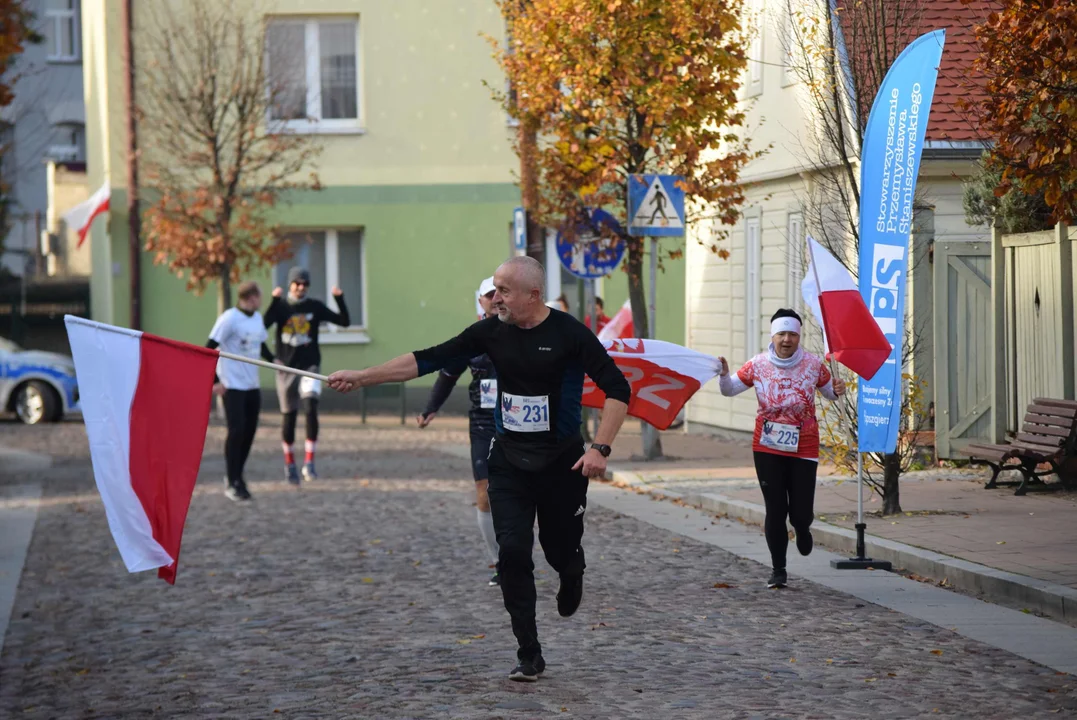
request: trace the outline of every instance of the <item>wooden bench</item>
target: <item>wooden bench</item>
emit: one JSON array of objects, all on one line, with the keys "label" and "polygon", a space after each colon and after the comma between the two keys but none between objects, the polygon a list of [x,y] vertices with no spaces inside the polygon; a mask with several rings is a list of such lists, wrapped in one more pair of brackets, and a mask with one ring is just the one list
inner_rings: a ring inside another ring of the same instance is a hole
[{"label": "wooden bench", "polygon": [[[966,449],[972,463],[989,465],[994,474],[984,487],[991,488],[1001,485],[1018,485],[1014,495],[1024,495],[1031,485],[1040,485],[1042,489],[1070,488],[1070,468],[1066,465],[1077,456],[1077,401],[1037,398],[1027,408],[1022,429],[1011,444],[971,444]],[[998,482],[998,476],[1005,471],[1019,471],[1023,475],[1020,481]],[[1060,484],[1048,487],[1041,478],[1053,474],[1059,475]],[[1040,465],[1047,465],[1050,469],[1036,470]]]}]

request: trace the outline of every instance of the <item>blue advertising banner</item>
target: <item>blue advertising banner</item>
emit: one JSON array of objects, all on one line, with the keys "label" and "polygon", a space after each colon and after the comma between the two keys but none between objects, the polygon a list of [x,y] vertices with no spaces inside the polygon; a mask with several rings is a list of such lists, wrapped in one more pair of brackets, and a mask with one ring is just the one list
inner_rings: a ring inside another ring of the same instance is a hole
[{"label": "blue advertising banner", "polygon": [[920,36],[902,52],[887,73],[874,100],[865,131],[862,154],[859,236],[859,289],[871,313],[892,345],[891,355],[871,381],[861,381],[858,391],[858,443],[860,452],[894,453],[899,434],[902,391],[902,354],[909,243],[913,219],[914,194],[928,119],[946,35],[942,29]]}]

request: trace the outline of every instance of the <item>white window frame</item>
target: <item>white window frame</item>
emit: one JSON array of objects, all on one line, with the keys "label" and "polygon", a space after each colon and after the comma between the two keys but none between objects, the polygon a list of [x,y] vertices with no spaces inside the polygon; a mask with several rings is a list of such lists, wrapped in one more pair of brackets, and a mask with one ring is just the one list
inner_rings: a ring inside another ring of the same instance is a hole
[{"label": "white window frame", "polygon": [[787,298],[789,307],[799,312],[802,310],[803,300],[800,288],[805,268],[804,262],[806,238],[804,227],[803,213],[799,210],[789,211],[787,216],[788,270]]},{"label": "white window frame", "polygon": [[[353,324],[345,328],[331,323],[326,323],[318,341],[325,345],[344,344],[367,344],[371,342],[367,327],[368,297],[367,281],[366,230],[362,227],[342,229],[350,231],[357,229],[359,233],[361,266],[360,317],[352,317]],[[330,290],[340,285],[339,253],[339,228],[287,228],[286,233],[316,232],[325,234],[325,251],[326,305],[335,312],[339,312],[339,307]]]},{"label": "white window frame", "polygon": [[753,357],[761,351],[760,340],[761,335],[762,293],[762,266],[761,213],[757,210],[752,214],[746,214],[745,221],[745,347],[747,357]]},{"label": "white window frame", "polygon": [[74,131],[79,133],[81,142],[73,145],[65,144],[50,144],[47,153],[48,157],[59,162],[72,162],[76,163],[85,161],[82,148],[85,144],[85,127],[78,123],[57,123],[50,128],[54,132],[58,130]]},{"label": "white window frame", "polygon": [[[514,54],[514,50],[511,31],[507,18],[505,19],[505,38],[506,54],[510,55]],[[519,126],[519,120],[506,111],[506,123],[509,128],[516,128]],[[511,82],[506,73],[505,82],[506,99],[511,100],[513,90]]]},{"label": "white window frame", "polygon": [[747,69],[747,97],[756,97],[763,93],[764,60],[764,37],[766,26],[764,0],[754,0],[751,5],[756,31],[749,46]]},{"label": "white window frame", "polygon": [[[49,43],[46,58],[48,62],[57,63],[79,62],[81,55],[80,45],[81,37],[79,11],[79,3],[72,3],[74,7],[67,9],[59,9],[46,6],[44,13],[46,29],[46,38]],[[61,35],[59,31],[63,22],[71,22],[72,50],[72,55],[59,54],[55,52]]]},{"label": "white window frame", "polygon": [[[365,115],[365,106],[362,89],[362,63],[360,19],[357,15],[338,16],[326,15],[322,16],[270,16],[266,25],[300,25],[304,27],[305,62],[306,100],[307,118],[290,120],[272,119],[271,110],[267,110],[267,124],[276,131],[292,132],[302,134],[365,134],[363,119]],[[342,118],[330,119],[321,119],[321,93],[320,42],[319,25],[323,23],[348,21],[355,23],[356,73],[356,93],[357,117],[353,119]],[[269,47],[266,43],[266,64],[272,74],[269,62]]]}]

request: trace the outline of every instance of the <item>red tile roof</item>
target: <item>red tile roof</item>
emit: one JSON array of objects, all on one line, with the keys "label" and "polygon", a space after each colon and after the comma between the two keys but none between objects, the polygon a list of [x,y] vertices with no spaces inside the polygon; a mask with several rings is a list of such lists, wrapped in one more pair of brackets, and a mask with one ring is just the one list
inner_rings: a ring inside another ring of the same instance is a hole
[{"label": "red tile roof", "polygon": [[[923,0],[923,7],[918,26],[906,28],[909,41],[922,34],[941,28],[946,29],[946,41],[941,63],[926,137],[927,141],[981,141],[987,139],[978,130],[967,114],[958,107],[958,100],[962,98],[974,103],[981,92],[982,82],[972,74],[972,64],[979,53],[973,30],[999,4],[991,0],[973,0],[967,4],[959,0]],[[849,16],[843,13],[843,25],[847,25]],[[891,0],[875,0],[882,3]]]}]

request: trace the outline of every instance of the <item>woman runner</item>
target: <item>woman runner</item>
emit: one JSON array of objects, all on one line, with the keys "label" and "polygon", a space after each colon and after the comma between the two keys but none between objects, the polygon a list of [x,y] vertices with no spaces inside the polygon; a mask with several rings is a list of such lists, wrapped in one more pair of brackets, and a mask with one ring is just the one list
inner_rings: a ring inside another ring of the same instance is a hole
[{"label": "woman runner", "polygon": [[814,519],[813,506],[819,450],[819,431],[815,413],[815,390],[832,402],[845,393],[845,383],[839,378],[833,378],[822,359],[799,348],[802,319],[793,309],[779,309],[771,319],[772,342],[767,351],[749,360],[735,375],[731,375],[725,358],[719,358],[721,365],[720,390],[725,397],[733,397],[754,386],[759,404],[753,439],[754,463],[766,506],[765,535],[772,559],[773,571],[768,584],[768,588],[781,588],[787,585],[786,558],[788,543],[786,517],[795,529],[797,550],[804,556],[809,555],[814,544],[809,527]]}]

